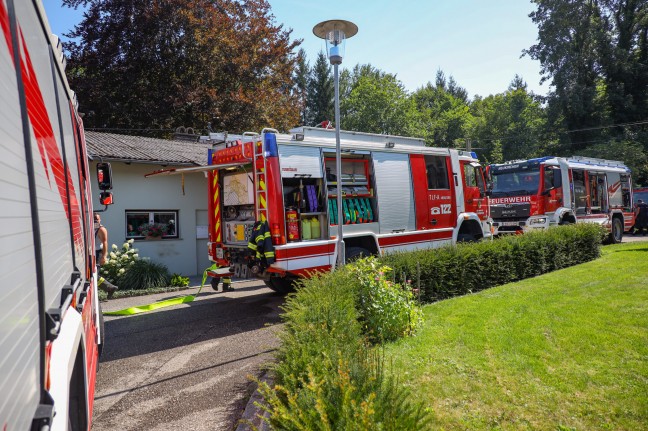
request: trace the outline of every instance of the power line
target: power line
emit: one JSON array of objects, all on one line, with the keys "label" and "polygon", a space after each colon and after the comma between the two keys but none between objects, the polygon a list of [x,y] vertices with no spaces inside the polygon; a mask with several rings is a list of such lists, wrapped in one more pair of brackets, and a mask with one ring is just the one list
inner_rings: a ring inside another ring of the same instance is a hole
[{"label": "power line", "polygon": [[[617,127],[625,127],[638,126],[648,124],[648,120],[629,123],[614,124],[605,126],[587,128],[577,129],[558,132],[561,134],[566,134],[580,132],[585,131],[600,130],[612,128]],[[515,135],[503,136],[498,137],[480,138],[473,139],[477,141],[487,142],[499,140],[511,139],[515,139],[521,136],[527,136],[522,134]]]}]

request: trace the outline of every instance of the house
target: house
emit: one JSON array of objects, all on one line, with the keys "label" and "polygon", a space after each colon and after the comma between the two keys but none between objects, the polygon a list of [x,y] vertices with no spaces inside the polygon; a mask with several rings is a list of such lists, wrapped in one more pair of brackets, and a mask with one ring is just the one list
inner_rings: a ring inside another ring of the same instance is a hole
[{"label": "house", "polygon": [[[127,239],[134,239],[133,247],[138,249],[140,256],[149,257],[152,261],[166,265],[170,272],[190,276],[201,274],[210,264],[207,253],[207,208],[208,202],[206,177],[204,173],[168,176],[162,175],[145,178],[145,174],[158,170],[173,167],[203,166],[207,164],[209,145],[195,140],[170,140],[85,131],[93,189],[96,190],[96,163],[102,161],[111,162],[112,171],[114,204],[106,208],[101,220],[109,232],[109,246],[116,244],[119,248]],[[147,238],[143,229],[147,223],[159,223],[168,230],[161,238]],[[95,190],[93,208],[102,212],[105,208],[99,204],[99,193]]]}]

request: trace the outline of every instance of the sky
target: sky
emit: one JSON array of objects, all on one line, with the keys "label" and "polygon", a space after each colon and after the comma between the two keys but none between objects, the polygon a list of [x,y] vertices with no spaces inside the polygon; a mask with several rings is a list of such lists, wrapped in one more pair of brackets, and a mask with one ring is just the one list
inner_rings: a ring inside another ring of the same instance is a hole
[{"label": "sky", "polygon": [[[326,1],[304,0],[268,0],[277,24],[283,24],[285,29],[292,29],[292,39],[300,39],[311,66],[320,51],[325,51],[325,42],[314,35],[311,29],[319,22],[332,19],[343,19],[355,23],[359,29],[358,34],[347,40],[342,67],[351,68],[357,64],[369,64],[386,72],[396,75],[408,91],[414,91],[429,82],[434,83],[437,70],[441,69],[447,77],[452,76],[458,84],[466,89],[471,97],[478,95],[483,97],[504,92],[517,73],[526,81],[529,90],[545,96],[549,89],[548,83],[540,85],[540,63],[526,56],[521,57],[522,51],[535,43],[537,38],[537,28],[528,16],[535,9],[530,0],[331,0]],[[61,7],[61,0],[42,0],[53,32],[61,37],[82,20],[82,11]]]}]

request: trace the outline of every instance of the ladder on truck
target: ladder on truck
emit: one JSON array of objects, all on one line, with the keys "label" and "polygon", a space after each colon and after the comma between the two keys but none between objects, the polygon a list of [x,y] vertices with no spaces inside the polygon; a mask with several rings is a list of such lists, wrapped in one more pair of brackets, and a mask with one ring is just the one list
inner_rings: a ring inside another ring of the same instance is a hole
[{"label": "ladder on truck", "polygon": [[274,129],[264,128],[254,144],[255,145],[253,166],[254,170],[255,184],[255,195],[256,203],[255,208],[257,221],[266,222],[268,219],[268,203],[267,180],[267,164],[265,139],[264,134],[268,132],[271,133],[279,133]]},{"label": "ladder on truck", "polygon": [[256,206],[255,204],[256,216],[256,220],[264,222],[268,219],[267,185],[266,181],[267,177],[267,170],[265,154],[265,145],[262,138],[261,140],[255,143],[254,162],[255,194]]}]

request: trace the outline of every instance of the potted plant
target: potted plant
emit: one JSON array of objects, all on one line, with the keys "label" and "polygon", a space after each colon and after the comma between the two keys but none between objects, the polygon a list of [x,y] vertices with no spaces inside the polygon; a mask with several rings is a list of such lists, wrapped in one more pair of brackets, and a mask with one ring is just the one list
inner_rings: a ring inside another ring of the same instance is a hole
[{"label": "potted plant", "polygon": [[140,234],[148,239],[158,239],[163,237],[167,232],[168,228],[167,224],[159,223],[146,223],[138,227]]}]

